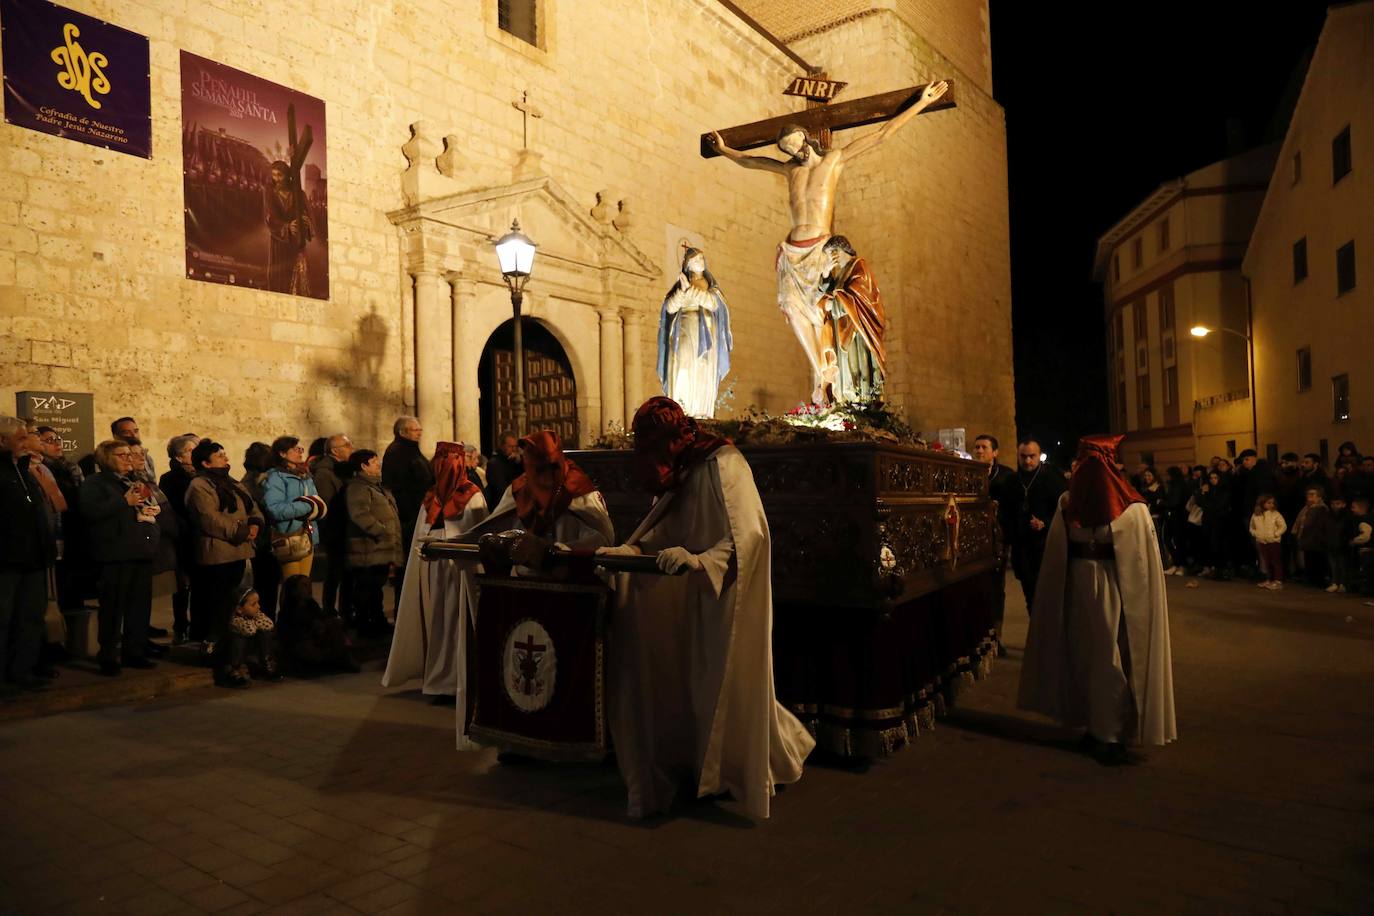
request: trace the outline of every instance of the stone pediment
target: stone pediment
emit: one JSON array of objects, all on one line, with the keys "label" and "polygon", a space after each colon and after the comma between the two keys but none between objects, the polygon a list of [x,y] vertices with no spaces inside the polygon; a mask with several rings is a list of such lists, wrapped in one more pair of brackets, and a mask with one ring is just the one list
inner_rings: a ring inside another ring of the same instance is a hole
[{"label": "stone pediment", "polygon": [[[404,228],[445,237],[449,244],[441,246],[463,263],[447,263],[445,267],[468,274],[483,273],[494,260],[489,245],[509,230],[512,220],[518,218],[523,232],[539,245],[536,273],[559,266],[577,272],[589,270],[614,272],[646,280],[656,279],[661,272],[650,257],[612,225],[600,223],[549,175],[538,175],[498,186],[460,192],[430,199],[387,214],[393,223]],[[433,243],[423,247],[435,251]]]}]

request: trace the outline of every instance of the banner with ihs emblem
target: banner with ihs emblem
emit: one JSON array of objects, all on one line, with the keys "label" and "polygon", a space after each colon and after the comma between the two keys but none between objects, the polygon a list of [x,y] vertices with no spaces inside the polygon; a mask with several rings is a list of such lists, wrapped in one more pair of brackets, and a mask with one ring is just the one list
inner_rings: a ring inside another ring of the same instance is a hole
[{"label": "banner with ihs emblem", "polygon": [[0,28],[3,32],[4,118],[10,124],[144,158],[151,158],[151,114],[149,44],[147,37],[43,0],[0,0]]}]

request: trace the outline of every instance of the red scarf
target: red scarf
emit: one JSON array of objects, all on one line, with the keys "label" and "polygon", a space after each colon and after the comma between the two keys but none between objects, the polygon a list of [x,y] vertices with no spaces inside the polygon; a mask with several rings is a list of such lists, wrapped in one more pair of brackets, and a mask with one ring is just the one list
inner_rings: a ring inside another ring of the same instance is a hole
[{"label": "red scarf", "polygon": [[681,485],[692,468],[703,462],[721,447],[731,444],[729,440],[703,433],[694,419],[688,417],[677,402],[667,397],[656,396],[645,402],[637,411],[631,424],[635,443],[635,472],[640,483],[653,494],[660,494]]},{"label": "red scarf", "polygon": [[428,523],[433,528],[441,518],[451,520],[460,517],[471,498],[481,490],[468,479],[465,448],[462,443],[438,442],[432,462],[435,483],[427,492],[423,502]]},{"label": "red scarf", "polygon": [[1094,435],[1080,440],[1076,466],[1069,484],[1068,499],[1064,512],[1065,522],[1076,527],[1097,527],[1109,525],[1133,503],[1146,502],[1127,481],[1117,467],[1118,446],[1124,435]]},{"label": "red scarf", "polygon": [[518,516],[527,531],[543,536],[551,533],[556,521],[575,498],[590,494],[598,489],[589,476],[564,455],[558,434],[551,430],[543,430],[532,433],[519,441],[523,457],[524,471],[511,485]]}]

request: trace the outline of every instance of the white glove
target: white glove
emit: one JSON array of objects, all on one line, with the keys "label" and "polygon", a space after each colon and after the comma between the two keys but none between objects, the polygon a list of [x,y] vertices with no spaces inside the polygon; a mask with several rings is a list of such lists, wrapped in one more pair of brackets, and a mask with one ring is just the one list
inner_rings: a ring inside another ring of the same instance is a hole
[{"label": "white glove", "polygon": [[620,545],[609,547],[598,547],[595,552],[597,556],[638,556],[642,554],[639,548],[633,545]]},{"label": "white glove", "polygon": [[700,571],[703,567],[700,559],[694,554],[682,547],[671,547],[659,552],[657,556],[657,565],[659,569],[668,574],[675,574],[684,568]]}]

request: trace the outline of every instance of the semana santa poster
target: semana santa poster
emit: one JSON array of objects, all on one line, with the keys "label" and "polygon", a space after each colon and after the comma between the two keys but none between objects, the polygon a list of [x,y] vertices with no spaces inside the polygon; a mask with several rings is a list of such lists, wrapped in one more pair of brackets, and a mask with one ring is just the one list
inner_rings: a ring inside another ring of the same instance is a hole
[{"label": "semana santa poster", "polygon": [[323,101],[231,67],[181,51],[183,168],[185,200],[186,269],[188,278],[322,299],[329,298],[325,110]]},{"label": "semana santa poster", "polygon": [[0,0],[0,27],[3,31],[5,119],[10,124],[145,158],[151,158],[151,108],[148,40],[145,36],[43,0]]}]

